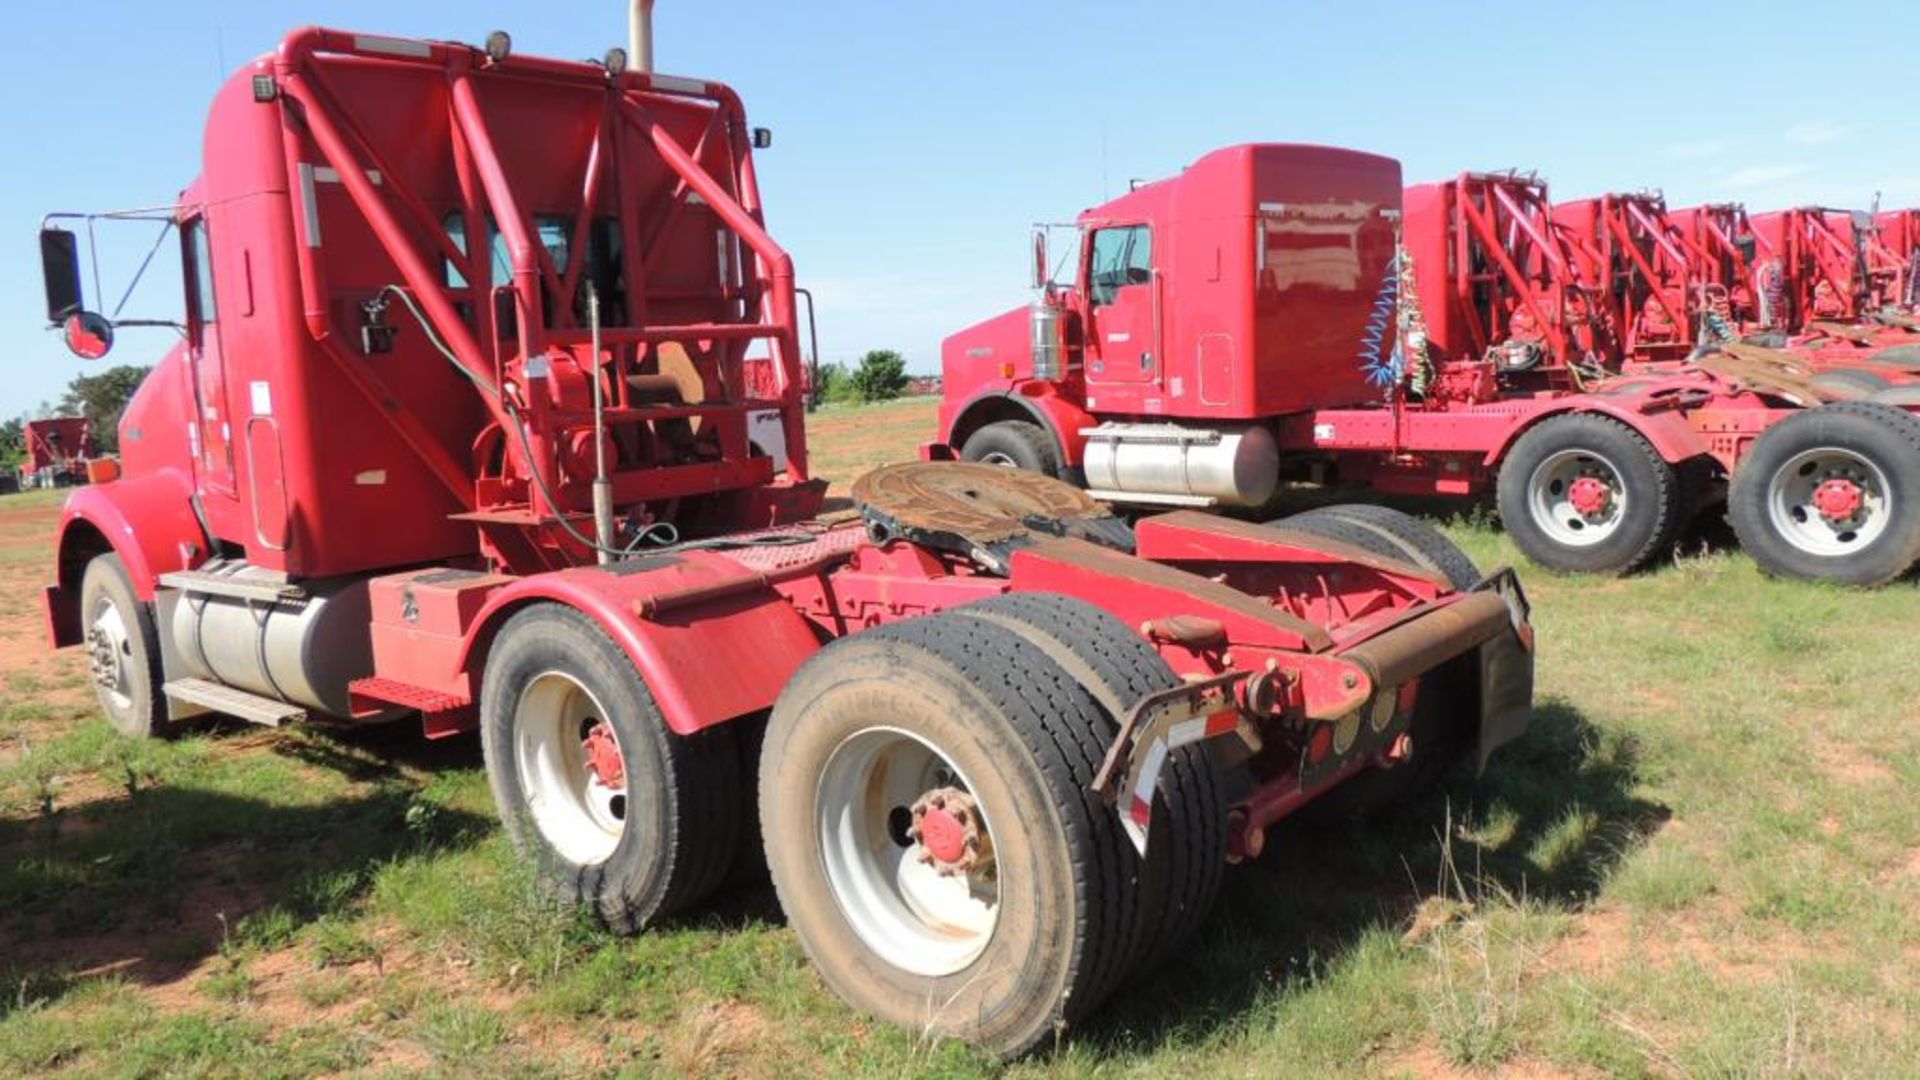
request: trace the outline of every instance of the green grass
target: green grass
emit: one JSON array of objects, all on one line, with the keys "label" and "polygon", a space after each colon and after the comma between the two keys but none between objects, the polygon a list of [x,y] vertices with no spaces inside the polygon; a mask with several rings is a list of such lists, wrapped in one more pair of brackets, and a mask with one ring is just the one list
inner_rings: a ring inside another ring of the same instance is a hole
[{"label": "green grass", "polygon": [[[1522,565],[1540,640],[1538,716],[1528,737],[1391,824],[1366,830],[1283,822],[1260,863],[1231,870],[1222,903],[1199,941],[1157,976],[1127,989],[1058,1047],[1011,1068],[1012,1075],[1418,1075],[1443,1069],[1621,1075],[1912,1075],[1920,1039],[1920,823],[1911,795],[1920,781],[1920,593],[1911,582],[1867,594],[1765,579],[1741,554],[1710,550],[1623,580],[1562,578]],[[764,885],[731,893],[702,915],[626,940],[544,900],[495,827],[474,741],[427,744],[404,731],[210,730],[167,744],[124,744],[79,711],[32,701],[59,677],[38,671],[9,678],[0,710],[0,912],[52,948],[23,959],[0,947],[0,1074],[310,1076],[348,1071],[463,1074],[987,1075],[995,1066],[960,1046],[931,1043],[853,1015],[822,988]],[[923,401],[820,413],[814,425],[817,468],[842,485],[868,460],[909,455],[932,413]],[[1520,561],[1498,528],[1470,515],[1447,527],[1483,566]]]}]

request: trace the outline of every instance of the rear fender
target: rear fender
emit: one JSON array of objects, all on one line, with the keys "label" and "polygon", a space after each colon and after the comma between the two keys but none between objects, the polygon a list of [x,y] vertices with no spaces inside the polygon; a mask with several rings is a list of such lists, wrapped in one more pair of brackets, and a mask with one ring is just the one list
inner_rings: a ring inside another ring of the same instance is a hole
[{"label": "rear fender", "polygon": [[563,603],[587,615],[628,656],[650,691],[671,731],[686,735],[771,706],[798,667],[819,650],[820,642],[808,625],[760,574],[714,552],[695,551],[625,560],[605,567],[584,567],[526,577],[494,593],[474,621],[458,663],[477,693],[492,640],[512,613],[533,603]]},{"label": "rear fender", "polygon": [[1483,463],[1491,468],[1499,463],[1521,435],[1549,417],[1577,413],[1599,414],[1616,419],[1647,439],[1657,453],[1670,464],[1677,464],[1710,453],[1711,448],[1705,438],[1688,423],[1684,414],[1676,409],[1656,412],[1643,412],[1633,407],[1634,398],[1626,398],[1620,403],[1588,396],[1577,405],[1571,404],[1539,413],[1526,424],[1509,431],[1504,439],[1489,451]]},{"label": "rear fender", "polygon": [[79,591],[86,566],[95,556],[111,552],[119,556],[139,599],[153,601],[159,575],[196,566],[206,558],[211,546],[192,507],[192,482],[181,471],[171,469],[73,490],[66,503],[59,531],[56,581],[45,592],[50,636],[56,648],[80,642]]}]

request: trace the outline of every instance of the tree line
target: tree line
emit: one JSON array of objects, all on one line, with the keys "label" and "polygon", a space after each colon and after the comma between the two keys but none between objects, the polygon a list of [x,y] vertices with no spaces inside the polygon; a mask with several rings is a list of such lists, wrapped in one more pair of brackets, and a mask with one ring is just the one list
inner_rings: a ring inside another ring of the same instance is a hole
[{"label": "tree line", "polygon": [[129,400],[151,368],[137,365],[119,365],[92,375],[80,375],[71,380],[58,402],[45,402],[29,413],[0,422],[0,467],[15,467],[25,456],[25,424],[28,420],[64,416],[84,416],[91,420],[94,440],[100,453],[117,453],[119,420]]}]

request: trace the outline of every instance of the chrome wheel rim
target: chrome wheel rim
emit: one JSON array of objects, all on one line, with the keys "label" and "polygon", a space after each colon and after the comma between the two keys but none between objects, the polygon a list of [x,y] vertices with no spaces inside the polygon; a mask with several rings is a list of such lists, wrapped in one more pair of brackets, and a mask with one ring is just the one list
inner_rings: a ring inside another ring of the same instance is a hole
[{"label": "chrome wheel rim", "polygon": [[[922,737],[896,728],[874,727],[852,735],[833,750],[817,784],[816,822],[827,880],[840,910],[860,940],[889,964],[919,975],[938,977],[963,970],[982,954],[995,931],[1000,907],[999,869],[990,861],[964,873],[946,874],[922,859],[925,850],[909,834],[915,806],[931,790],[975,790],[942,750]],[[992,833],[985,805],[977,807],[987,837]]]},{"label": "chrome wheel rim", "polygon": [[[1799,551],[1821,557],[1836,557],[1859,553],[1872,545],[1886,530],[1895,508],[1891,486],[1883,470],[1876,463],[1853,451],[1831,446],[1805,450],[1782,465],[1769,480],[1767,499],[1769,521],[1776,533]],[[1848,498],[1835,499],[1835,491],[1849,491],[1856,504],[1848,514]]]},{"label": "chrome wheel rim", "polygon": [[87,635],[90,675],[98,693],[109,708],[118,713],[132,708],[132,648],[126,620],[118,605],[111,598],[102,596],[96,603],[89,619]]},{"label": "chrome wheel rim", "polygon": [[[566,672],[550,671],[531,679],[516,703],[514,721],[517,771],[530,818],[548,844],[569,861],[581,865],[599,864],[611,855],[623,837],[627,813],[626,758],[604,710],[586,687]],[[606,762],[607,743],[618,764],[618,776]]]},{"label": "chrome wheel rim", "polygon": [[978,463],[1010,468],[1018,468],[1019,464],[1005,451],[987,451],[978,459]]},{"label": "chrome wheel rim", "polygon": [[[1602,543],[1618,531],[1625,519],[1629,497],[1619,469],[1606,457],[1585,449],[1567,449],[1549,456],[1537,466],[1528,480],[1528,511],[1536,525],[1556,543],[1567,547],[1585,547]],[[1603,500],[1596,504],[1592,496],[1600,492]]]}]

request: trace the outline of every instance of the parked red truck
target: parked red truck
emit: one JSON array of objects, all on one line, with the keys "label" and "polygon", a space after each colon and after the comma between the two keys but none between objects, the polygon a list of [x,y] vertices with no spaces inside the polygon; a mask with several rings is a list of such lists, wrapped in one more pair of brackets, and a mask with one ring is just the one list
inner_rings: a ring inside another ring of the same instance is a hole
[{"label": "parked red truck", "polygon": [[[1361,811],[1400,804],[1463,756],[1478,764],[1527,724],[1533,668],[1526,604],[1511,573],[1482,574],[1437,532],[1366,508],[1322,510],[1276,529],[1179,511],[1125,524],[1068,484],[977,465],[908,463],[875,471],[852,487],[858,513],[818,518],[826,484],[808,471],[793,263],[768,232],[753,160],[768,141],[726,84],[645,71],[618,51],[596,64],[521,57],[501,33],[480,46],[304,28],[221,87],[207,124],[203,172],[172,209],[186,291],[183,333],[130,402],[120,428],[125,475],[69,497],[45,605],[54,644],[85,647],[102,710],[127,735],[156,735],[205,710],[272,725],[303,718],[351,725],[417,715],[432,738],[477,730],[506,831],[552,889],[626,932],[701,903],[749,851],[754,813],[788,921],[832,988],[880,1018],[1013,1054],[1042,1043],[1179,944],[1205,918],[1226,862],[1258,854],[1271,824],[1314,799]],[[1273,288],[1236,314],[1281,335],[1302,306],[1324,318],[1321,381],[1253,377],[1226,352],[1192,386],[1199,398],[1267,408],[1368,393],[1339,328],[1374,308],[1391,242],[1395,176],[1382,160],[1329,152],[1272,227],[1270,245],[1221,272],[1264,273]],[[1159,307],[1126,278],[1124,250],[1110,282],[1127,314],[1103,317],[1098,374],[1138,409],[1158,390]],[[86,308],[76,234],[56,218],[42,234],[50,314],[83,354],[112,344],[112,324]],[[749,425],[774,414],[782,463],[756,447]],[[1316,192],[1356,180],[1367,200],[1322,208]],[[1192,208],[1223,243],[1245,221]],[[757,387],[743,372],[753,342],[772,359]],[[1198,247],[1180,272],[1205,277],[1213,255]],[[1223,319],[1211,331],[1250,348],[1245,331]]]},{"label": "parked red truck", "polygon": [[[1128,504],[1256,508],[1268,503],[1282,481],[1354,483],[1387,493],[1465,496],[1494,491],[1505,527],[1531,559],[1557,569],[1620,573],[1664,554],[1681,528],[1727,488],[1730,515],[1743,544],[1769,572],[1866,585],[1894,579],[1920,561],[1920,420],[1897,404],[1853,401],[1858,391],[1823,391],[1796,357],[1724,347],[1720,355],[1620,372],[1621,351],[1648,334],[1646,322],[1617,302],[1609,253],[1583,250],[1555,226],[1543,185],[1529,176],[1474,174],[1402,191],[1398,163],[1373,155],[1314,146],[1259,144],[1215,150],[1182,171],[1081,214],[1072,278],[1058,286],[1044,280],[1045,253],[1036,260],[1037,302],[953,334],[944,344],[939,438],[923,454],[1024,467],[1082,482],[1096,497]],[[1598,257],[1599,279],[1576,265]]]},{"label": "parked red truck", "polygon": [[88,463],[96,454],[91,421],[83,417],[54,417],[26,421],[23,428],[26,455],[20,464],[20,485],[24,488],[48,488],[74,486],[86,483],[88,479]]}]

